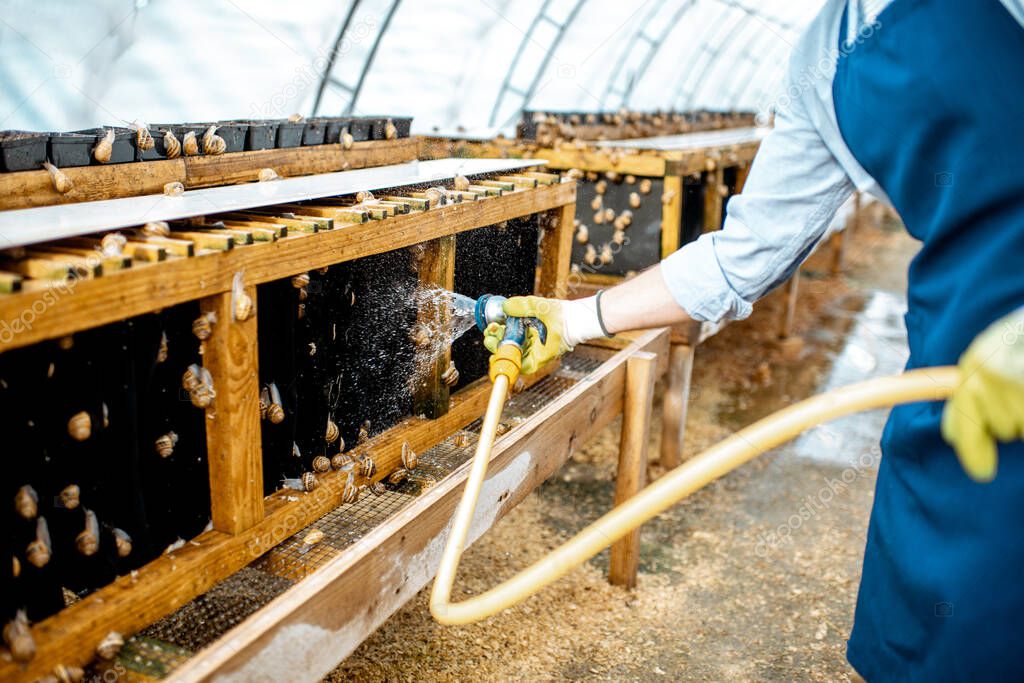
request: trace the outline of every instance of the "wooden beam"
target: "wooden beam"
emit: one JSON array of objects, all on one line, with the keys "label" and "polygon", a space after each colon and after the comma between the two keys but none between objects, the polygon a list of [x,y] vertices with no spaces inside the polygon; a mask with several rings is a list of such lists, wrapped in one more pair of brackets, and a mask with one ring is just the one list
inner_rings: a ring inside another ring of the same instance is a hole
[{"label": "wooden beam", "polygon": [[[575,185],[568,182],[447,206],[358,225],[348,225],[314,234],[302,234],[227,251],[151,264],[143,264],[96,279],[58,284],[52,292],[28,291],[0,296],[0,328],[12,331],[0,336],[0,352],[94,327],[229,290],[234,272],[244,271],[247,283],[259,284],[319,268],[498,223],[506,220],[574,203]],[[32,313],[32,319],[26,323],[26,312]]]},{"label": "wooden beam", "polygon": [[695,345],[683,344],[673,344],[670,353],[668,379],[663,396],[662,417],[662,430],[660,464],[667,469],[675,468],[680,464],[683,446],[695,350]]},{"label": "wooden beam", "polygon": [[780,321],[779,333],[778,334],[779,339],[786,339],[791,336],[795,319],[798,297],[798,293],[800,274],[800,270],[798,269],[785,285],[785,301]]},{"label": "wooden beam", "polygon": [[838,275],[842,270],[844,258],[845,244],[847,229],[834,231],[829,239],[831,252],[830,271],[832,275]]},{"label": "wooden beam", "polygon": [[206,433],[210,484],[212,521],[215,529],[230,534],[237,534],[254,526],[264,518],[262,458],[260,428],[256,303],[256,288],[250,284],[238,294],[249,297],[252,311],[245,320],[236,320],[234,314],[234,297],[230,291],[200,300],[202,313],[216,316],[211,337],[203,343],[203,365],[212,374],[216,396],[206,413]]},{"label": "wooden beam", "polygon": [[[414,414],[422,414],[429,418],[436,418],[446,413],[449,405],[449,389],[441,377],[449,366],[451,358],[451,345],[446,343],[440,354],[426,367],[416,367],[417,385],[414,392]],[[455,236],[447,236],[422,244],[424,249],[419,266],[419,281],[420,285],[454,291]],[[447,301],[440,299],[432,299],[423,304],[418,312],[418,323],[432,330],[447,330],[450,319],[450,311]]]},{"label": "wooden beam", "polygon": [[547,297],[564,298],[568,295],[568,285],[575,215],[575,199],[550,211],[542,218],[543,233],[541,237],[539,275],[535,290],[538,295]]},{"label": "wooden beam", "polygon": [[[252,616],[165,679],[169,683],[222,680],[318,680],[430,581],[436,571],[451,516],[457,506],[470,466],[468,462],[395,515]],[[666,329],[645,332],[633,346],[608,358],[598,369],[496,442],[476,519],[487,521],[471,528],[470,545],[537,486],[554,473],[577,448],[590,439],[621,411],[628,359],[641,349],[662,354],[668,345]]]},{"label": "wooden beam", "polygon": [[64,195],[55,190],[48,172],[44,170],[23,171],[0,174],[0,210],[16,209],[162,193],[165,184],[171,182],[184,182],[186,178],[184,159],[69,168],[61,169],[74,184],[73,190]]},{"label": "wooden beam", "polygon": [[709,232],[720,230],[722,226],[724,201],[720,190],[724,185],[724,168],[720,165],[716,165],[715,169],[707,172],[704,197],[705,204],[703,232]]},{"label": "wooden beam", "polygon": [[564,150],[558,149],[542,148],[531,151],[531,156],[546,160],[548,168],[563,170],[575,168],[587,171],[603,172],[614,171],[624,174],[658,177],[665,175],[666,155],[633,153],[625,154],[621,153],[613,154],[611,150],[591,147],[580,149]]},{"label": "wooden beam", "polygon": [[737,167],[735,194],[740,194],[743,190],[750,171],[751,165],[750,163],[743,163]]},{"label": "wooden beam", "polygon": [[[641,491],[646,483],[647,456],[657,358],[653,353],[637,352],[627,361],[623,405],[621,436],[614,502],[615,506],[620,506]],[[614,543],[611,548],[609,572],[610,583],[632,589],[636,586],[640,549],[640,529],[636,528]]]},{"label": "wooden beam", "polygon": [[681,227],[684,196],[683,178],[679,176],[665,176],[664,181],[664,195],[662,199],[661,246],[661,257],[665,258],[679,249]]}]

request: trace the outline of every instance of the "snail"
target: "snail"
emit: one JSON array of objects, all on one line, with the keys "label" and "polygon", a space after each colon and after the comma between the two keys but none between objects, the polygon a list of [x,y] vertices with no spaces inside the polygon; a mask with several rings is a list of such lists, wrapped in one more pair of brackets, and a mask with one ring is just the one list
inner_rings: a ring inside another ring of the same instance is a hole
[{"label": "snail", "polygon": [[335,423],[328,417],[325,436],[326,443],[330,444],[337,440],[340,436],[340,430],[336,423]]},{"label": "snail", "polygon": [[595,185],[594,189],[597,195],[605,195],[607,188],[607,180],[599,180]]},{"label": "snail", "polygon": [[460,375],[453,361],[450,361],[448,366],[442,374],[441,377],[442,382],[449,388],[458,383]]},{"label": "snail", "polygon": [[74,339],[73,335],[68,335],[61,337],[58,341],[58,346],[62,351],[67,351],[74,347]]},{"label": "snail", "polygon": [[320,483],[313,472],[305,472],[300,476],[302,487],[306,492],[312,491],[317,488]]},{"label": "snail", "polygon": [[615,212],[611,207],[604,209],[604,218],[605,222],[611,223],[615,218]]},{"label": "snail", "polygon": [[676,196],[676,191],[668,191],[662,194],[661,200],[663,205],[667,205],[672,203],[672,202]]},{"label": "snail", "polygon": [[597,172],[593,171],[587,171],[585,176],[587,180],[592,182],[597,181],[598,177]]},{"label": "snail", "polygon": [[241,322],[248,320],[252,313],[253,307],[253,301],[251,296],[244,292],[239,292],[235,295],[233,312],[235,320]]},{"label": "snail", "polygon": [[614,258],[612,250],[610,245],[611,244],[607,243],[602,246],[599,259],[602,265],[606,265],[611,264]]},{"label": "snail", "polygon": [[60,491],[59,496],[60,502],[63,507],[70,510],[76,509],[79,506],[80,502],[81,491],[79,486],[75,484],[69,484]]},{"label": "snail", "polygon": [[604,212],[599,210],[593,216],[593,221],[596,225],[600,225],[604,223]]},{"label": "snail", "polygon": [[173,454],[174,448],[178,440],[178,436],[173,430],[157,438],[155,442],[155,449],[157,453],[161,458],[165,458],[169,457]]},{"label": "snail", "polygon": [[630,209],[626,209],[619,214],[619,219],[616,220],[621,220],[623,227],[628,227],[632,222],[633,217],[633,213]]},{"label": "snail", "polygon": [[12,561],[11,576],[14,578],[18,578],[21,573],[21,563],[16,554],[11,556]]},{"label": "snail", "polygon": [[127,238],[121,233],[114,232],[105,234],[101,239],[100,246],[100,250],[104,256],[113,257],[122,255],[124,247],[127,243]]},{"label": "snail", "polygon": [[168,159],[175,159],[182,155],[182,146],[180,142],[170,129],[164,132],[163,140],[165,152],[165,157]]},{"label": "snail", "polygon": [[96,653],[100,658],[108,661],[113,659],[120,651],[124,644],[124,639],[122,635],[115,631],[111,631],[106,635],[98,645],[96,649]]},{"label": "snail", "polygon": [[594,265],[597,261],[597,252],[592,244],[588,244],[585,251],[584,256],[584,260],[587,265]]},{"label": "snail", "polygon": [[281,401],[279,392],[275,384],[271,383],[263,388],[261,392],[260,401],[261,416],[273,424],[280,424],[285,419],[285,413]]},{"label": "snail", "polygon": [[312,529],[307,532],[303,538],[303,544],[307,546],[315,545],[321,542],[324,537],[324,533],[318,529]]},{"label": "snail", "polygon": [[625,240],[625,233],[621,230],[616,230],[613,234],[612,238],[612,242],[620,246],[624,244]]},{"label": "snail", "polygon": [[581,224],[577,230],[576,235],[576,239],[578,243],[582,244],[586,244],[589,240],[589,231],[588,226]]},{"label": "snail", "polygon": [[645,178],[640,181],[639,186],[639,191],[643,194],[649,194],[652,189],[652,182],[649,178]]},{"label": "snail", "polygon": [[136,144],[137,148],[143,151],[147,151],[154,148],[155,142],[148,128],[145,124],[136,124]]},{"label": "snail", "polygon": [[718,186],[718,191],[719,195],[723,198],[727,198],[729,195],[729,190],[728,186],[723,184]]},{"label": "snail", "polygon": [[166,196],[179,196],[184,193],[184,187],[182,183],[177,181],[166,183],[163,187],[163,194]]},{"label": "snail", "polygon": [[431,341],[431,333],[427,325],[422,323],[413,327],[410,333],[410,339],[417,347],[424,348],[429,346]]},{"label": "snail", "polygon": [[591,201],[590,205],[592,210],[597,211],[601,210],[603,203],[602,197],[599,195],[594,197]]},{"label": "snail", "polygon": [[325,456],[320,455],[315,457],[312,462],[312,468],[314,472],[321,473],[328,472],[331,468],[331,460]]},{"label": "snail", "polygon": [[49,161],[43,162],[44,169],[49,173],[53,187],[57,192],[63,195],[68,193],[74,188],[74,184],[66,174]]},{"label": "snail", "polygon": [[345,150],[351,149],[355,140],[347,128],[344,128],[341,134],[341,139],[342,145]]},{"label": "snail", "polygon": [[32,659],[36,652],[36,645],[30,629],[25,609],[18,609],[14,618],[5,625],[2,633],[3,639],[9,650],[12,658],[17,662],[23,663]]},{"label": "snail", "polygon": [[358,432],[357,441],[357,445],[364,443],[369,439],[369,431],[370,423],[367,419],[361,426]]},{"label": "snail", "polygon": [[187,131],[182,138],[182,151],[185,156],[194,156],[199,154],[199,145],[195,131]]},{"label": "snail", "polygon": [[36,535],[34,540],[29,543],[26,549],[26,558],[31,564],[37,568],[42,568],[48,563],[52,555],[52,545],[47,522],[44,517],[38,517],[36,527]]},{"label": "snail", "polygon": [[353,503],[357,501],[359,496],[360,490],[354,483],[353,478],[350,476],[346,482],[342,495],[342,503]]},{"label": "snail", "polygon": [[464,448],[469,446],[471,439],[469,434],[465,432],[460,431],[452,436],[452,443],[455,447],[460,448]]},{"label": "snail", "polygon": [[418,465],[418,456],[413,450],[408,442],[403,442],[401,454],[401,459],[402,467],[408,470],[416,469]]},{"label": "snail", "polygon": [[294,123],[300,123],[304,121],[304,116],[298,113],[293,113],[287,117],[287,121]]},{"label": "snail", "polygon": [[368,190],[361,190],[355,193],[355,198],[358,203],[363,203],[372,202],[376,201],[374,196],[372,192]]},{"label": "snail", "polygon": [[378,481],[370,484],[367,487],[370,493],[376,496],[379,496],[385,493],[387,489],[383,483]]},{"label": "snail", "polygon": [[112,532],[114,537],[116,550],[118,557],[124,558],[131,554],[132,548],[132,540],[129,534],[120,528],[114,528]]},{"label": "snail", "polygon": [[299,289],[303,289],[309,286],[310,282],[310,276],[308,272],[295,275],[291,279],[291,283],[294,288]]},{"label": "snail", "polygon": [[212,376],[208,370],[195,364],[190,364],[183,375],[182,382],[183,388],[189,392],[192,404],[198,408],[207,408],[212,402],[216,395],[213,385]]},{"label": "snail", "polygon": [[639,208],[641,205],[641,198],[639,193],[635,192],[631,192],[629,196],[629,203],[632,208],[635,209]]},{"label": "snail", "polygon": [[636,178],[635,176],[631,174],[627,174],[624,179],[627,184],[632,185],[636,183]]},{"label": "snail", "polygon": [[216,155],[223,154],[226,150],[226,142],[222,137],[216,134],[217,127],[212,125],[205,131],[203,138],[203,150],[206,155]]},{"label": "snail", "polygon": [[82,555],[91,556],[97,552],[99,547],[99,527],[97,517],[93,511],[85,509],[85,528],[76,536],[75,543],[77,548]]},{"label": "snail", "polygon": [[264,167],[258,173],[257,178],[258,182],[267,182],[279,180],[280,176],[274,168]]},{"label": "snail", "polygon": [[372,457],[365,455],[360,457],[358,462],[359,466],[359,471],[362,476],[366,478],[372,477],[376,471],[377,467],[375,462]]},{"label": "snail", "polygon": [[75,666],[67,666],[59,663],[53,670],[54,677],[58,683],[81,683],[84,679],[85,673],[83,668]]},{"label": "snail", "polygon": [[96,161],[100,163],[105,163],[109,162],[112,156],[113,146],[115,139],[115,131],[108,128],[103,138],[98,141],[93,150],[93,156]]},{"label": "snail", "polygon": [[356,463],[353,457],[345,453],[338,453],[331,457],[331,465],[333,469],[338,470],[344,469]]},{"label": "snail", "polygon": [[577,168],[572,168],[567,171],[564,176],[565,177],[572,180],[578,180],[584,178],[584,172]]},{"label": "snail", "polygon": [[169,224],[165,221],[154,221],[150,222],[147,222],[141,229],[142,234],[146,236],[167,237],[170,233],[170,229]]},{"label": "snail", "polygon": [[[621,177],[619,173],[615,171],[607,171],[604,175],[607,180],[611,182],[619,182]],[[615,163],[614,160],[613,158],[613,163]]]},{"label": "snail", "polygon": [[26,484],[19,488],[15,496],[15,509],[20,516],[27,520],[34,519],[38,513],[38,494],[32,486]]},{"label": "snail", "polygon": [[444,202],[445,196],[443,188],[429,188],[423,192],[428,202],[428,207],[433,208]]},{"label": "snail", "polygon": [[68,421],[67,426],[67,430],[72,439],[79,442],[84,441],[90,437],[92,425],[89,413],[85,411],[80,411],[72,416]]},{"label": "snail", "polygon": [[470,186],[470,182],[465,176],[461,175],[456,175],[453,182],[454,189],[457,191],[468,191]]},{"label": "snail", "polygon": [[505,422],[499,422],[495,430],[496,436],[501,436],[505,434],[510,431],[511,425]]},{"label": "snail", "polygon": [[406,468],[398,468],[389,475],[387,480],[389,484],[395,485],[399,484],[407,479],[409,472]]},{"label": "snail", "polygon": [[217,322],[216,314],[211,311],[201,315],[193,321],[191,328],[194,335],[201,341],[206,341],[212,336],[213,330],[213,324]]}]

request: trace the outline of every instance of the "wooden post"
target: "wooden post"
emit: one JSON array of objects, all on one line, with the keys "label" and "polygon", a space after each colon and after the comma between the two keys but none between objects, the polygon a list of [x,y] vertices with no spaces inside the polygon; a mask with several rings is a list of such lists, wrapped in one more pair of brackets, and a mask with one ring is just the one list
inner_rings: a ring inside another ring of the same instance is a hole
[{"label": "wooden post", "polygon": [[704,198],[705,203],[704,222],[704,232],[718,231],[722,226],[724,201],[720,190],[724,185],[724,168],[717,164],[715,170],[708,171]]},{"label": "wooden post", "polygon": [[861,225],[863,205],[863,195],[861,191],[858,190],[854,192],[853,221],[846,228],[851,231],[851,234],[855,234],[860,229]]},{"label": "wooden post", "polygon": [[[657,355],[646,352],[637,352],[627,362],[620,447],[614,503],[619,506],[642,490],[645,486],[649,430],[651,417],[654,383],[657,372]],[[613,584],[632,588],[636,586],[640,547],[640,531],[638,527],[612,545],[608,580]]]},{"label": "wooden post", "polygon": [[211,337],[204,342],[203,365],[212,375],[216,396],[206,412],[206,424],[212,519],[214,528],[225,533],[236,534],[252,527],[263,519],[263,481],[259,401],[256,292],[255,285],[243,288],[252,301],[251,313],[245,321],[233,320],[232,292],[224,292],[201,300],[201,311],[217,315]]},{"label": "wooden post", "polygon": [[[447,345],[428,367],[417,367],[418,382],[414,395],[414,413],[434,419],[447,413],[449,408],[449,388],[441,378],[448,367],[451,359],[451,347]],[[422,244],[425,249],[418,268],[419,280],[422,285],[433,286],[449,291],[454,289],[455,236],[446,236]],[[418,313],[419,322],[431,329],[447,329],[450,313],[446,301],[436,300],[422,306]]]},{"label": "wooden post", "polygon": [[661,226],[661,257],[665,258],[679,249],[684,195],[683,178],[677,175],[664,176],[664,195],[662,199],[663,211]]},{"label": "wooden post", "polygon": [[667,469],[675,468],[680,464],[683,447],[687,412],[695,350],[695,346],[683,344],[673,344],[670,351],[667,385],[663,397],[662,420],[662,432],[660,464]]},{"label": "wooden post", "polygon": [[543,232],[540,245],[540,263],[535,293],[540,296],[559,298],[568,298],[568,283],[576,209],[574,201],[545,213],[542,219]]},{"label": "wooden post", "polygon": [[786,299],[780,324],[779,339],[786,339],[791,335],[795,317],[796,311],[800,273],[799,268],[785,285],[785,295]]},{"label": "wooden post", "polygon": [[830,270],[832,275],[836,275],[841,272],[844,258],[844,249],[847,229],[842,229],[832,233],[829,240],[831,251],[831,259]]},{"label": "wooden post", "polygon": [[739,194],[742,192],[750,172],[751,164],[749,163],[743,163],[737,167],[735,194]]}]

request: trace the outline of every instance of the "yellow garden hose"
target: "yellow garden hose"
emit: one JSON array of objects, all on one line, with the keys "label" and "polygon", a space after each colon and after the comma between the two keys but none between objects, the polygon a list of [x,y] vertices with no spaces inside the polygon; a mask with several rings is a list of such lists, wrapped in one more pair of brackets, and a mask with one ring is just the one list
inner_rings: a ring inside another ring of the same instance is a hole
[{"label": "yellow garden hose", "polygon": [[960,379],[956,367],[937,367],[909,371],[901,375],[874,379],[833,390],[802,401],[758,421],[668,472],[637,495],[595,521],[570,540],[515,576],[479,595],[458,603],[450,602],[452,587],[490,457],[497,426],[509,386],[509,377],[497,374],[464,493],[457,510],[432,591],[430,609],[436,620],[444,624],[464,624],[479,621],[523,600],[564,575],[631,531],[697,490],[757,456],[795,437],[807,429],[839,417],[870,409],[883,408],[905,403],[942,400],[949,397]]}]

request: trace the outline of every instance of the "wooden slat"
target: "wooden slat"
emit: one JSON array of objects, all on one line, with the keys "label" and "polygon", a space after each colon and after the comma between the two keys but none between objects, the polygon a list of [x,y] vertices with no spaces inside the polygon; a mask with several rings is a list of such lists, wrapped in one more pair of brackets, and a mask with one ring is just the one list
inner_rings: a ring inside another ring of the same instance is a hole
[{"label": "wooden slat", "polygon": [[216,315],[211,338],[203,342],[203,365],[214,377],[216,397],[206,412],[206,433],[209,469],[212,517],[214,528],[225,533],[236,534],[252,527],[263,519],[263,482],[259,402],[256,288],[250,285],[242,290],[252,303],[251,315],[244,321],[233,319],[232,292],[225,292],[201,300],[201,311]]},{"label": "wooden slat", "polygon": [[704,198],[705,204],[703,232],[711,232],[721,229],[723,216],[723,198],[719,189],[724,186],[724,168],[719,165],[713,170],[708,172],[706,181]]},{"label": "wooden slat", "polygon": [[[459,499],[471,463],[465,464],[394,516],[251,617],[169,676],[168,683],[221,680],[317,680],[357,647],[361,641],[430,581],[436,571],[450,519]],[[627,360],[637,351],[665,354],[668,342],[667,329],[644,332],[631,347],[612,356],[589,376],[496,442],[476,519],[487,521],[473,527],[468,543],[473,542],[561,466],[570,455],[621,412]]]},{"label": "wooden slat", "polygon": [[665,155],[645,154],[613,154],[606,150],[588,147],[583,149],[563,150],[543,148],[532,151],[530,156],[546,160],[548,168],[564,170],[575,168],[587,171],[605,172],[610,171],[641,176],[659,177],[665,175]]},{"label": "wooden slat", "polygon": [[[536,293],[542,296],[564,298],[568,296],[568,280],[571,256],[575,214],[575,203],[572,202],[550,211],[542,223],[544,230],[540,245],[540,262]],[[575,190],[575,183],[555,185],[560,188],[569,185]]]},{"label": "wooden slat", "polygon": [[[429,418],[435,418],[447,412],[449,401],[449,389],[442,379],[442,374],[447,370],[451,357],[451,346],[447,343],[428,368],[417,368],[417,385],[414,391],[414,414],[422,414]],[[419,281],[421,285],[454,291],[455,236],[448,236],[425,243],[423,257],[419,265]],[[449,307],[446,301],[439,299],[426,302],[418,312],[418,323],[434,329],[447,330],[450,319]]]},{"label": "wooden slat", "polygon": [[683,180],[681,176],[672,175],[664,177],[664,191],[665,195],[671,194],[671,199],[666,203],[662,198],[661,247],[661,256],[664,258],[678,250],[679,246],[684,196]]},{"label": "wooden slat", "polygon": [[666,470],[680,465],[683,446],[695,350],[695,346],[687,344],[673,344],[670,351],[668,378],[663,397],[662,412],[662,433],[660,463]]},{"label": "wooden slat", "polygon": [[[427,212],[394,217],[386,220],[284,239],[247,248],[148,265],[140,264],[129,270],[98,279],[78,282],[73,288],[74,296],[55,296],[52,304],[28,326],[21,317],[39,296],[39,292],[24,292],[0,297],[0,328],[6,323],[12,331],[12,335],[0,335],[0,349],[6,350],[90,328],[229,290],[233,273],[243,270],[248,283],[256,284],[489,225],[513,218],[573,204],[576,186],[569,182],[483,200],[435,208]],[[568,224],[571,239],[571,218]]]}]

